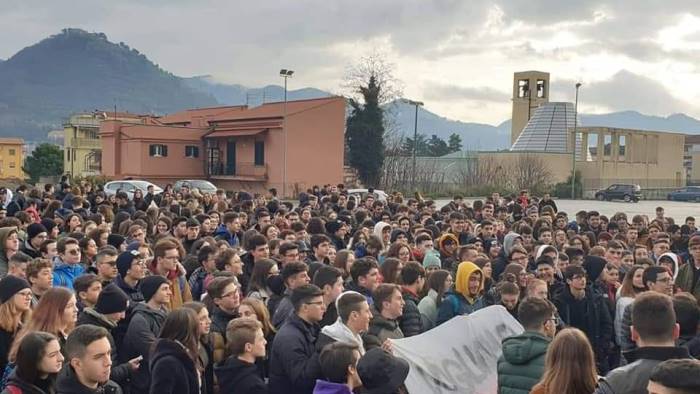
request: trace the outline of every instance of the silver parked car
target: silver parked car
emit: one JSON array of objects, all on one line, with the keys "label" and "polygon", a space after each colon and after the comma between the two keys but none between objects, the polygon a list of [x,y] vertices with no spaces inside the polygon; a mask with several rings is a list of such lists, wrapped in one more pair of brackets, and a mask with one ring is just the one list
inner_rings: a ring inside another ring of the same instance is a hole
[{"label": "silver parked car", "polygon": [[217,192],[217,187],[209,181],[205,180],[200,180],[194,179],[192,180],[180,180],[176,181],[173,185],[173,189],[175,192],[179,192],[183,186],[187,186],[190,190],[194,189],[198,189],[200,192],[213,194]]},{"label": "silver parked car", "polygon": [[141,190],[144,195],[147,193],[147,188],[150,186],[154,186],[154,194],[162,193],[163,189],[156,185],[150,182],[141,180],[120,180],[118,181],[113,181],[109,182],[104,185],[104,191],[107,196],[115,195],[119,190],[127,193],[129,199],[133,199],[133,192],[137,189]]}]

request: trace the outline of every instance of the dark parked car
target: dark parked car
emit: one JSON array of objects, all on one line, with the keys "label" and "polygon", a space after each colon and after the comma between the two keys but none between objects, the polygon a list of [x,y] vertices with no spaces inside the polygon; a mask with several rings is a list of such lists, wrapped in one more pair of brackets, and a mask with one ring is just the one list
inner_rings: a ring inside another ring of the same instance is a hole
[{"label": "dark parked car", "polygon": [[682,188],[672,192],[668,193],[667,199],[673,201],[691,201],[700,202],[700,186],[690,186],[688,187]]},{"label": "dark parked car", "polygon": [[638,202],[642,197],[641,189],[639,185],[625,184],[613,184],[607,188],[596,192],[595,197],[598,200],[602,201],[619,200],[623,200],[627,202]]}]

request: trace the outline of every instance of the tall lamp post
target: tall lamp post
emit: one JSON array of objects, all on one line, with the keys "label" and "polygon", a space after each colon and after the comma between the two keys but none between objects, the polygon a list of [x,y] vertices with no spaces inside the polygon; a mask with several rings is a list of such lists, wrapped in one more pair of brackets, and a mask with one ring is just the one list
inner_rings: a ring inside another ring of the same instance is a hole
[{"label": "tall lamp post", "polygon": [[416,170],[417,143],[417,126],[418,108],[424,105],[423,102],[405,99],[405,102],[411,105],[415,105],[414,129],[414,133],[412,159],[412,188],[415,188]]},{"label": "tall lamp post", "polygon": [[571,191],[571,196],[572,200],[575,200],[575,183],[576,161],[576,149],[577,127],[578,114],[577,110],[578,104],[579,89],[582,84],[577,82],[575,86],[576,91],[575,96],[575,111],[574,126],[572,142],[572,168]]},{"label": "tall lamp post", "polygon": [[284,95],[283,118],[283,146],[284,144],[283,153],[283,176],[282,195],[282,199],[287,197],[287,154],[287,135],[288,133],[286,128],[287,114],[287,86],[288,78],[291,78],[294,72],[293,70],[287,69],[280,69],[280,75],[284,80]]}]

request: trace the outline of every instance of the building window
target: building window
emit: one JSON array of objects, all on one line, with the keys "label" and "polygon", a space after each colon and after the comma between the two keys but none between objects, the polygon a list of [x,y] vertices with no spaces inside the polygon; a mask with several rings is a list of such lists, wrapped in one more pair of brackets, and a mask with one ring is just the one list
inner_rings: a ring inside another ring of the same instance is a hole
[{"label": "building window", "polygon": [[518,81],[518,97],[521,98],[528,97],[529,95],[529,80],[525,79]]},{"label": "building window", "polygon": [[197,146],[187,145],[185,148],[185,156],[188,158],[198,158],[199,156],[199,147]]},{"label": "building window", "polygon": [[16,154],[16,150],[11,148],[10,150],[9,148],[9,154],[10,156],[14,156]]},{"label": "building window", "polygon": [[604,134],[604,142],[603,140],[604,146],[604,156],[608,157],[611,155],[612,147],[612,136],[609,134]]},{"label": "building window", "polygon": [[537,98],[545,98],[546,96],[546,89],[545,80],[539,79],[537,81]]},{"label": "building window", "polygon": [[14,162],[10,162],[9,164],[9,168],[13,169],[16,168],[16,163]]},{"label": "building window", "polygon": [[153,157],[167,157],[167,145],[159,144],[151,144],[153,145],[149,145],[149,155]]},{"label": "building window", "polygon": [[264,141],[256,141],[255,144],[255,154],[254,163],[256,166],[260,166],[264,165],[265,160],[264,159]]},{"label": "building window", "polygon": [[625,157],[626,149],[626,136],[624,135],[620,135],[619,138],[618,142],[619,148],[619,156],[620,158],[624,158]]}]

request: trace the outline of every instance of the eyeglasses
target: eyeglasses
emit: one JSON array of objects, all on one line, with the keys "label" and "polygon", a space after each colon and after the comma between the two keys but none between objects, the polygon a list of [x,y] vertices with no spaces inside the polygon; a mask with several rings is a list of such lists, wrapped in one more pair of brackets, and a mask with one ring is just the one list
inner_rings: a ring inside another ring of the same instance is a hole
[{"label": "eyeglasses", "polygon": [[557,317],[553,317],[549,319],[546,321],[551,321],[555,324],[553,325],[559,325],[559,318]]},{"label": "eyeglasses", "polygon": [[32,297],[33,294],[32,291],[29,291],[25,292],[18,292],[17,294],[24,297],[28,298]]},{"label": "eyeglasses", "polygon": [[238,294],[238,290],[235,290],[233,291],[222,295],[221,298],[227,298]]},{"label": "eyeglasses", "polygon": [[307,302],[304,304],[309,305],[314,305],[321,306],[325,303],[322,301],[319,301],[315,302]]}]

